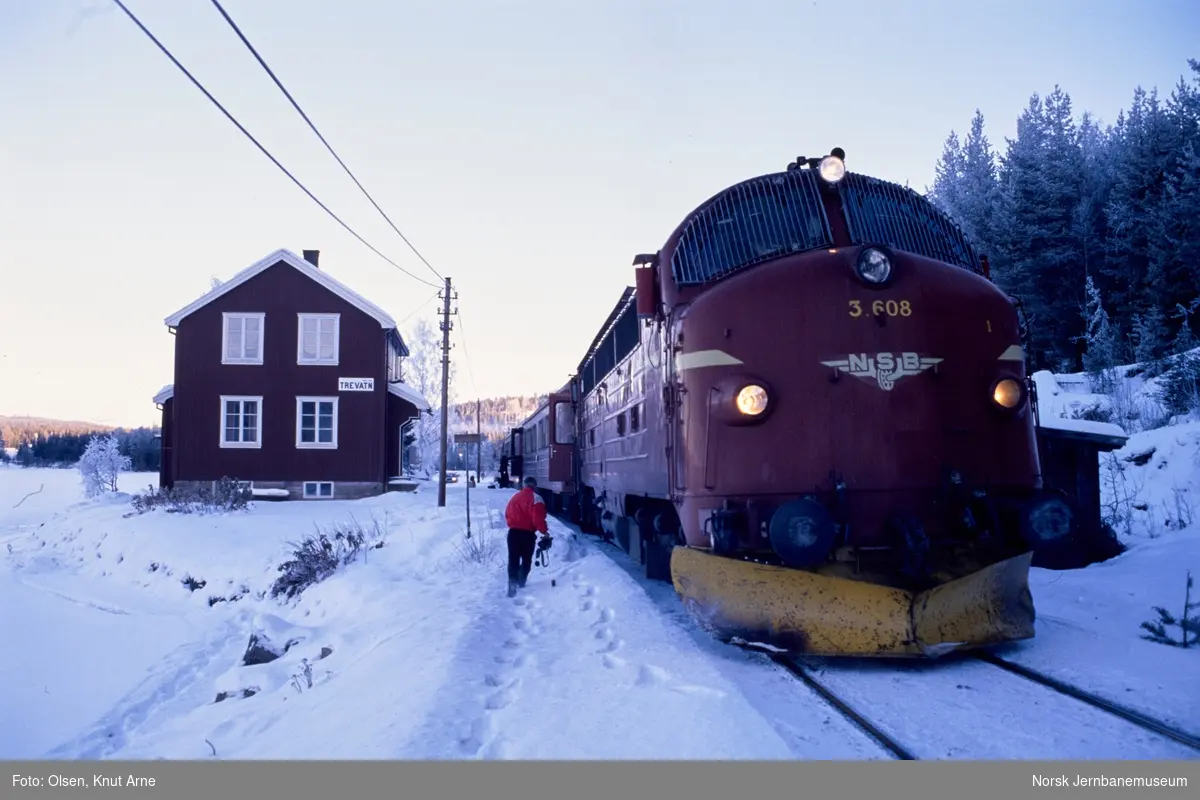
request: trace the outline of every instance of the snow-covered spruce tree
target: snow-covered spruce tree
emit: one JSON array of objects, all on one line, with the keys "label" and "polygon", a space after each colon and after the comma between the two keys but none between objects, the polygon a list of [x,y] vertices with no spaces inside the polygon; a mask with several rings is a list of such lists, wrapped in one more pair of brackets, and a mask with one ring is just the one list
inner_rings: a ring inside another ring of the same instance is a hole
[{"label": "snow-covered spruce tree", "polygon": [[1133,318],[1134,360],[1152,377],[1159,375],[1163,369],[1161,356],[1164,346],[1164,338],[1166,334],[1166,320],[1161,310],[1157,306],[1153,306],[1143,315],[1134,314]]},{"label": "snow-covered spruce tree", "polygon": [[[1178,620],[1164,608],[1156,606],[1152,608],[1159,616],[1159,620],[1154,622],[1143,622],[1140,627],[1147,632],[1141,638],[1154,642],[1186,649],[1200,644],[1200,617],[1195,614],[1200,608],[1200,601],[1191,602],[1191,591],[1194,585],[1190,571],[1187,572],[1183,614]],[[1167,632],[1167,627],[1178,627],[1180,632],[1178,641]]]},{"label": "snow-covered spruce tree", "polygon": [[102,436],[92,436],[78,464],[83,481],[86,495],[90,498],[95,497],[107,491],[116,491],[119,474],[130,469],[132,459],[120,453],[118,439],[114,435]]},{"label": "snow-covered spruce tree", "polygon": [[1085,369],[1093,378],[1099,391],[1106,392],[1110,390],[1112,378],[1110,370],[1114,364],[1115,348],[1115,334],[1098,290],[1090,274],[1086,280],[1086,303],[1083,314],[1086,326],[1083,338],[1086,343],[1087,349],[1083,359]]},{"label": "snow-covered spruce tree", "polygon": [[1196,348],[1200,343],[1192,331],[1191,324],[1191,318],[1200,306],[1200,297],[1195,297],[1187,307],[1178,303],[1171,316],[1180,320],[1180,328],[1172,344],[1172,350],[1175,355],[1187,353]]}]

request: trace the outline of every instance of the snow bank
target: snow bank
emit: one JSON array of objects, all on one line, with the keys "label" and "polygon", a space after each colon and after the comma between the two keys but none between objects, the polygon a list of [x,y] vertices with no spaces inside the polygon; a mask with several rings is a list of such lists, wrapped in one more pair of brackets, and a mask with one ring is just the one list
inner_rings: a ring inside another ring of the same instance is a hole
[{"label": "snow bank", "polygon": [[1200,735],[1200,697],[1193,688],[1200,675],[1200,648],[1185,650],[1143,640],[1142,622],[1158,620],[1153,606],[1161,606],[1178,615],[1182,610],[1187,572],[1200,577],[1200,421],[1168,425],[1154,397],[1157,385],[1129,367],[1114,371],[1120,378],[1112,394],[1094,393],[1087,375],[1036,374],[1041,422],[1044,426],[1116,435],[1117,424],[1072,418],[1081,414],[1122,416],[1130,427],[1124,447],[1100,456],[1101,512],[1128,550],[1110,561],[1071,571],[1033,570],[1031,584],[1038,613],[1037,639],[1012,647],[1009,658]]},{"label": "snow bank", "polygon": [[[609,558],[555,522],[550,566],[537,568],[517,604],[505,597],[503,506],[511,491],[472,492],[472,539],[464,539],[464,492],[455,486],[444,509],[436,506],[436,492],[392,493],[371,500],[251,504],[247,511],[196,516],[155,511],[131,516],[127,495],[81,503],[77,486],[54,480],[61,506],[41,505],[42,521],[3,529],[7,545],[0,585],[27,613],[0,675],[19,675],[24,692],[5,696],[6,730],[37,729],[39,736],[0,738],[0,754],[73,758],[549,758],[712,758],[875,757],[878,749],[826,712],[800,714],[787,736],[729,678],[687,629],[662,619],[642,588]],[[267,592],[292,541],[348,517],[385,519],[386,545],[285,602],[272,599]],[[64,641],[87,646],[54,675],[38,669],[39,658],[59,652],[44,637],[49,622]],[[32,686],[44,677],[54,683],[55,704]],[[97,660],[106,671],[106,684],[91,674]],[[30,470],[21,481],[50,479]],[[92,651],[108,654],[96,660],[78,657]]]}]

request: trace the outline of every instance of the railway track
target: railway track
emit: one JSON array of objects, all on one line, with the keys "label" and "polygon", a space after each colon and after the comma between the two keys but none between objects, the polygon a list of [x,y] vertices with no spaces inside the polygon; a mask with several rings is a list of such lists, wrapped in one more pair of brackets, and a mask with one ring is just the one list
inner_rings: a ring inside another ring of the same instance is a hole
[{"label": "railway track", "polygon": [[[971,655],[972,660],[995,667],[1023,680],[1088,706],[1109,716],[1135,726],[1146,732],[1172,741],[1200,756],[1200,738],[1166,723],[1111,702],[1096,695],[990,653],[983,652]],[[830,706],[897,760],[920,760],[918,755],[894,736],[886,732],[884,724],[874,721],[852,703],[816,676],[815,671],[784,654],[771,653],[767,656],[776,664],[799,680],[824,700]]]},{"label": "railway track", "polygon": [[793,675],[811,689],[839,713],[892,755],[896,760],[918,760],[917,757],[855,709],[848,703],[811,675],[808,669],[800,665],[787,656],[772,654],[770,659]]},{"label": "railway track", "polygon": [[[1027,684],[1031,684],[1075,706],[1082,705],[1116,723],[1131,726],[1158,739],[1173,742],[1179,752],[1200,758],[1200,737],[1182,730],[1170,724],[1125,707],[1032,669],[987,652],[979,652],[970,655],[965,662],[987,665]],[[820,678],[815,670],[784,654],[748,647],[759,654],[765,656],[816,694],[841,717],[868,737],[893,758],[899,760],[919,760],[915,738],[894,735],[886,729],[903,726],[888,725],[870,711],[875,702],[856,704]],[[557,514],[552,515],[573,528],[573,524]],[[905,737],[915,745],[906,747]]]},{"label": "railway track", "polygon": [[1200,738],[1165,723],[1142,714],[1029,668],[1006,660],[987,652],[974,654],[975,659],[994,666],[1084,703],[1135,725],[1147,731],[1173,740],[1200,753]]}]

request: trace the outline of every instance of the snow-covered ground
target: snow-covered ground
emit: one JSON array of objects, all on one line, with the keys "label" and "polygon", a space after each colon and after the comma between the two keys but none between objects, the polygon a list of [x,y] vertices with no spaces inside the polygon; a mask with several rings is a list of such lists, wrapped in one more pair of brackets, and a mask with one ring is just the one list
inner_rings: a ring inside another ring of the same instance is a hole
[{"label": "snow-covered ground", "polygon": [[[255,503],[247,510],[221,514],[133,513],[127,494],[85,501],[77,471],[0,469],[0,758],[652,758],[867,759],[888,754],[765,656],[717,643],[691,625],[668,584],[646,583],[624,556],[553,521],[549,567],[535,567],[529,587],[514,601],[504,597],[503,505],[512,492],[481,487],[470,490],[472,539],[465,539],[465,484],[450,484],[446,508],[437,508],[435,484],[361,501]],[[1121,533],[1129,551],[1108,562],[1072,572],[1033,571],[1033,591],[1039,614],[1037,637],[1000,654],[1200,735],[1200,649],[1182,650],[1142,640],[1140,624],[1155,617],[1152,606],[1181,610],[1187,570],[1200,579],[1200,529],[1187,510],[1200,496],[1200,422],[1134,434],[1117,456],[1133,522]],[[820,679],[925,758],[1196,758],[1189,752],[979,662],[953,661],[930,665],[841,662],[826,664]],[[384,543],[288,602],[268,595],[294,544],[324,526],[353,520],[379,523]],[[1044,416],[1070,413],[1069,391],[1038,379]],[[264,664],[241,665],[252,634],[281,656]],[[155,475],[122,475],[121,490],[133,492],[156,482]]]}]

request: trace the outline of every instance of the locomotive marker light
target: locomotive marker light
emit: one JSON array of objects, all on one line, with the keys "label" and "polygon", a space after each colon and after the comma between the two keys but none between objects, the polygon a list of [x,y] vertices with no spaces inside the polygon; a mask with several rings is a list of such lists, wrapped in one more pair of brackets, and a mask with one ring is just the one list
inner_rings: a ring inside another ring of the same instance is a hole
[{"label": "locomotive marker light", "polygon": [[769,397],[765,388],[756,384],[751,384],[741,388],[736,397],[736,404],[739,412],[744,415],[753,417],[761,415],[768,407]]},{"label": "locomotive marker light", "polygon": [[826,560],[833,546],[836,531],[832,517],[826,508],[811,496],[785,503],[772,515],[768,528],[772,547],[786,565],[794,567],[804,567],[815,566]]},{"label": "locomotive marker light", "polygon": [[867,247],[862,250],[856,263],[856,271],[860,278],[871,285],[880,286],[887,282],[892,273],[891,261],[886,253],[882,249],[875,247]]},{"label": "locomotive marker light", "polygon": [[1024,532],[1026,540],[1036,551],[1066,540],[1070,535],[1073,525],[1073,515],[1071,507],[1061,498],[1051,494],[1034,501],[1027,508],[1023,521]]}]

